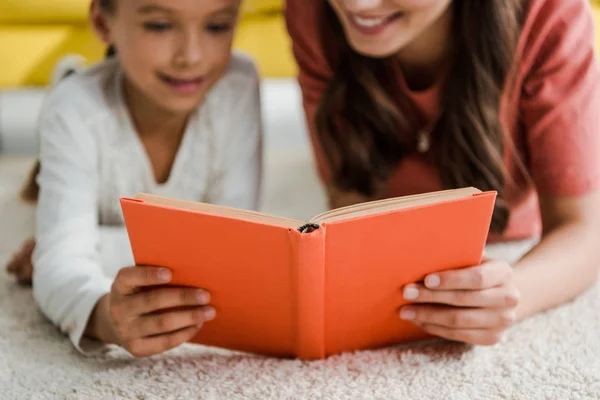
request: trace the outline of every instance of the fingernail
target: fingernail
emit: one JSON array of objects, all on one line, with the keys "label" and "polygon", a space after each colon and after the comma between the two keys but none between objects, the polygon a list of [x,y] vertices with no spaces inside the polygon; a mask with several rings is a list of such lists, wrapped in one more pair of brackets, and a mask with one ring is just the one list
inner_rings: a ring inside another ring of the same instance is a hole
[{"label": "fingernail", "polygon": [[416,317],[416,313],[413,309],[409,308],[404,308],[401,310],[400,317],[401,319],[406,320],[414,320]]},{"label": "fingernail", "polygon": [[403,295],[406,300],[413,300],[417,299],[419,295],[419,291],[416,287],[412,286],[406,286],[404,290]]},{"label": "fingernail", "polygon": [[434,288],[438,287],[441,283],[441,280],[438,274],[433,274],[428,276],[425,279],[425,285],[430,288]]},{"label": "fingernail", "polygon": [[199,290],[196,294],[196,299],[199,304],[208,304],[210,301],[210,295],[206,292],[202,290]]},{"label": "fingernail", "polygon": [[169,270],[165,269],[161,269],[158,274],[159,280],[163,281],[164,282],[169,282],[171,279],[171,273]]},{"label": "fingernail", "polygon": [[211,307],[208,307],[203,310],[203,311],[205,318],[206,321],[214,320],[216,316],[216,311],[215,309]]}]

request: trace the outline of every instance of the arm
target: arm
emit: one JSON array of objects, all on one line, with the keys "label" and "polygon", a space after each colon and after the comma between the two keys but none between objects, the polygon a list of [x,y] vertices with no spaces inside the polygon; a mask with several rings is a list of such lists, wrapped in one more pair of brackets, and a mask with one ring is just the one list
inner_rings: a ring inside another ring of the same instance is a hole
[{"label": "arm", "polygon": [[540,199],[541,212],[544,228],[544,232],[541,243],[515,265],[515,281],[521,295],[521,300],[517,316],[521,319],[572,300],[596,282],[600,260],[600,192],[597,191],[588,195],[576,197],[546,197]]},{"label": "arm", "polygon": [[99,238],[97,215],[97,193],[98,189],[97,152],[93,138],[88,134],[85,126],[77,121],[77,116],[71,116],[68,121],[56,113],[49,113],[40,119],[40,158],[42,166],[38,179],[40,190],[37,212],[36,237],[36,248],[33,255],[34,266],[33,285],[34,296],[43,313],[64,332],[68,334],[74,345],[81,351],[91,350],[93,346],[81,340],[90,315],[99,299],[109,291],[112,281],[103,274],[98,248]]},{"label": "arm", "polygon": [[[99,252],[104,274],[111,278],[115,276],[121,268],[134,265],[134,261],[126,228],[114,226],[99,226],[100,241]],[[18,282],[22,284],[30,284],[32,279],[33,270],[32,255],[35,245],[35,239],[32,237],[24,242],[6,266],[8,272],[16,277]]]},{"label": "arm", "polygon": [[[438,303],[447,307],[419,305],[403,308],[404,318],[416,321],[431,333],[451,339],[477,344],[492,344],[498,341],[507,327],[516,321],[571,301],[595,282],[600,264],[600,116],[600,75],[594,51],[594,29],[587,3],[581,0],[566,2],[555,0],[547,3],[556,9],[536,22],[551,25],[534,30],[548,32],[539,49],[528,52],[534,55],[534,64],[525,80],[520,106],[528,144],[530,172],[538,193],[543,232],[540,243],[512,267],[502,261],[486,261],[483,265],[459,271],[446,272],[426,277],[423,285],[411,285],[405,289],[405,298],[421,303]],[[450,308],[446,305],[469,308]]]},{"label": "arm", "polygon": [[135,265],[130,243],[128,233],[125,227],[117,226],[99,226],[99,238],[100,242],[99,249],[100,258],[104,273],[110,278],[114,278],[121,268]]},{"label": "arm", "polygon": [[[82,352],[88,352],[108,343],[118,344],[137,357],[161,353],[191,339],[204,323],[216,317],[214,308],[206,307],[211,298],[205,291],[192,288],[164,287],[171,279],[170,271],[154,267],[140,268],[136,267],[120,268],[130,255],[129,245],[124,228],[99,228],[98,223],[98,207],[97,203],[98,183],[96,146],[86,127],[78,123],[76,115],[71,115],[68,121],[53,113],[41,117],[40,154],[42,168],[38,178],[40,185],[36,233],[36,248],[34,252],[34,296],[45,315],[64,332],[68,333],[74,345]],[[105,262],[114,262],[116,278],[108,277],[102,267]],[[84,340],[83,334],[98,341]],[[142,290],[151,286],[152,290]]]},{"label": "arm", "polygon": [[522,297],[517,316],[523,318],[571,300],[594,283],[600,263],[600,251],[598,247],[600,235],[600,133],[600,75],[595,52],[595,33],[593,19],[587,3],[581,0],[568,3],[560,2],[559,8],[547,23],[553,26],[537,54],[536,61],[524,83],[521,111],[527,132],[532,177],[538,191],[543,230],[541,242],[515,266],[515,281]]}]

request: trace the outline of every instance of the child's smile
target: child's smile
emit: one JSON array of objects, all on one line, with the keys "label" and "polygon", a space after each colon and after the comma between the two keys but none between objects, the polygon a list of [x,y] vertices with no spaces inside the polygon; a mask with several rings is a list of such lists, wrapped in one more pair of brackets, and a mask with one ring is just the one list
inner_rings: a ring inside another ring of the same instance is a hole
[{"label": "child's smile", "polygon": [[175,77],[165,74],[161,73],[157,73],[157,76],[161,81],[175,92],[181,94],[185,95],[189,95],[196,94],[204,88],[206,81],[205,75],[201,75],[196,77],[186,78],[180,77]]}]

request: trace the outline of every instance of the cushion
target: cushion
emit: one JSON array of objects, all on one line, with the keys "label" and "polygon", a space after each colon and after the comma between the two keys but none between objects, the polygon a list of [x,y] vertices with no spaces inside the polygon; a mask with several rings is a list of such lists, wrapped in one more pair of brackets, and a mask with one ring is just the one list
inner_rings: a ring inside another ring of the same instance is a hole
[{"label": "cushion", "polygon": [[291,42],[286,30],[284,18],[281,14],[271,16],[261,16],[247,17],[242,19],[238,27],[234,43],[234,47],[239,49],[251,55],[257,62],[260,74],[264,77],[276,78],[293,77],[297,74],[296,62],[291,51]]},{"label": "cushion", "polygon": [[0,0],[0,24],[58,24],[71,23],[86,24],[91,0]]},{"label": "cushion", "polygon": [[0,65],[2,65],[2,72],[0,75],[0,87],[5,88],[17,87],[26,84],[30,84],[33,82],[28,82],[28,77],[39,68],[39,64],[58,46],[67,39],[72,31],[70,27],[43,27],[12,29],[7,29],[0,27]]},{"label": "cushion", "polygon": [[242,0],[242,9],[244,14],[268,13],[271,12],[282,11],[284,6],[285,0]]}]

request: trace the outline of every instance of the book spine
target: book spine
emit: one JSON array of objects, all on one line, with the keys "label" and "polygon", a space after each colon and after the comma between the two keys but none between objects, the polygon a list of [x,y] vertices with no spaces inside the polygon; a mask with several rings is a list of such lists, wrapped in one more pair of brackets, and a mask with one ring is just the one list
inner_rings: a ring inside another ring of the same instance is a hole
[{"label": "book spine", "polygon": [[302,233],[297,230],[290,230],[290,235],[295,269],[293,273],[295,277],[294,289],[296,293],[296,357],[307,360],[324,358],[326,354],[325,345],[325,320],[324,316],[325,306],[325,285],[324,252],[325,226],[320,227],[309,233]]}]

